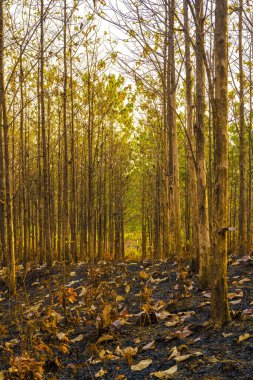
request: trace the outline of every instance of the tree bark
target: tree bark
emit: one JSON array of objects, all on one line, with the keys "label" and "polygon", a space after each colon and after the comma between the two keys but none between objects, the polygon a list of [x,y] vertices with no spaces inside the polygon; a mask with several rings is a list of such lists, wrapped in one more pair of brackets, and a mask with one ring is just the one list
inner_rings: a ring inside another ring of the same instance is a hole
[{"label": "tree bark", "polygon": [[14,243],[13,220],[13,210],[11,188],[10,168],[9,161],[10,163],[9,150],[9,133],[8,135],[9,128],[7,112],[6,99],[5,87],[4,68],[4,1],[0,0],[0,103],[2,114],[2,118],[4,133],[3,139],[4,145],[5,174],[5,186],[6,216],[7,238],[8,261],[9,281],[9,288],[10,294],[15,295],[16,293],[16,267],[15,258]]},{"label": "tree bark", "polygon": [[227,96],[228,88],[228,7],[227,0],[216,0],[215,19],[215,39],[214,43],[215,55],[215,102],[214,123],[214,157],[215,185],[214,230],[212,268],[212,291],[211,295],[212,317],[215,327],[219,328],[230,321],[230,315],[227,294],[227,233],[225,229],[228,225],[228,132],[227,128],[228,110],[228,98]]},{"label": "tree bark", "polygon": [[204,28],[203,5],[203,0],[196,0],[195,4],[196,20],[196,62],[196,121],[195,125],[196,147],[197,180],[198,194],[199,235],[199,285],[201,288],[205,288],[209,285],[210,261],[210,247],[209,226],[208,209],[207,188],[206,175],[205,152],[205,69],[203,55],[204,57]]}]

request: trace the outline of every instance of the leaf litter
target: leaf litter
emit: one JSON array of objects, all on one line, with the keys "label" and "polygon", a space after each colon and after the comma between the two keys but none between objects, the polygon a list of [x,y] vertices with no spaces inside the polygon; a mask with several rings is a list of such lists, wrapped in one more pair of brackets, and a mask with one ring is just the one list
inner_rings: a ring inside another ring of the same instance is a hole
[{"label": "leaf litter", "polygon": [[229,275],[229,299],[233,319],[231,324],[218,331],[212,330],[210,322],[210,291],[201,292],[198,288],[196,276],[186,272],[185,291],[181,296],[176,287],[176,265],[168,260],[152,263],[147,260],[142,262],[113,264],[103,261],[93,266],[83,263],[70,266],[66,284],[62,283],[63,266],[57,265],[48,273],[43,266],[27,273],[24,287],[20,286],[16,299],[9,299],[6,286],[0,289],[0,379],[12,379],[15,373],[15,379],[88,379],[99,378],[107,380],[134,379],[159,379],[222,378],[253,378],[253,311],[252,307],[253,291],[253,272],[252,261],[244,258],[230,258]]}]

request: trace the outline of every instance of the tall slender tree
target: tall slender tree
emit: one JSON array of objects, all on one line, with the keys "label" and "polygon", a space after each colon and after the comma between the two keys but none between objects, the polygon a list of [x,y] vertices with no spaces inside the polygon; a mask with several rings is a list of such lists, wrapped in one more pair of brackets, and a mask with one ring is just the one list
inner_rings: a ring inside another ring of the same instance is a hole
[{"label": "tall slender tree", "polygon": [[219,328],[230,321],[230,315],[227,294],[227,237],[228,215],[228,130],[227,126],[228,120],[228,5],[227,0],[216,0],[215,19],[214,53],[215,55],[215,112],[213,116],[214,128],[214,160],[215,182],[215,190],[214,192],[215,200],[213,250],[212,265],[212,292],[211,296],[212,310],[212,318],[216,327]]},{"label": "tall slender tree", "polygon": [[5,198],[7,237],[7,251],[8,259],[7,259],[9,274],[9,288],[10,294],[16,294],[16,266],[15,259],[14,242],[13,219],[13,207],[11,189],[10,159],[9,152],[9,124],[8,120],[6,98],[5,83],[4,60],[4,1],[2,0],[0,2],[0,102],[2,117],[3,136],[4,148],[5,174]]}]

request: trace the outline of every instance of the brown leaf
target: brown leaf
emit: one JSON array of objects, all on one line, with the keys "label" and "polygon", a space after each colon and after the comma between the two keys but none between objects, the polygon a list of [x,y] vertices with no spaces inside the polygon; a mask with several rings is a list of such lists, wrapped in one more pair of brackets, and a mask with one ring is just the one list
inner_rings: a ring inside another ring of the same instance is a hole
[{"label": "brown leaf", "polygon": [[146,360],[142,360],[136,364],[131,366],[131,370],[134,371],[140,371],[150,366],[152,362],[152,359],[144,359]]},{"label": "brown leaf", "polygon": [[103,323],[103,327],[108,327],[111,323],[111,315],[112,305],[110,304],[106,304],[103,309],[102,314]]},{"label": "brown leaf", "polygon": [[251,308],[247,309],[244,309],[242,313],[244,315],[249,315],[253,314],[253,309]]},{"label": "brown leaf", "polygon": [[152,341],[148,343],[142,347],[142,350],[146,350],[155,349],[155,341]]},{"label": "brown leaf", "polygon": [[108,371],[103,369],[102,367],[95,375],[95,378],[98,378],[104,376]]},{"label": "brown leaf", "polygon": [[154,372],[150,374],[154,376],[157,378],[162,379],[169,379],[171,376],[172,375],[176,373],[177,371],[177,365],[174,366],[169,368],[169,369],[162,371]]},{"label": "brown leaf", "polygon": [[129,284],[128,283],[125,287],[125,292],[128,293],[129,293],[131,288]]},{"label": "brown leaf", "polygon": [[248,339],[252,337],[253,336],[247,333],[244,334],[240,336],[239,337],[238,342],[237,340],[238,343]]},{"label": "brown leaf", "polygon": [[114,336],[111,334],[105,334],[103,335],[97,340],[96,344],[98,344],[108,341],[114,340]]},{"label": "brown leaf", "polygon": [[70,342],[69,341],[69,340],[66,335],[65,333],[61,332],[60,332],[56,335],[57,337],[60,341]]},{"label": "brown leaf", "polygon": [[121,296],[122,295],[117,295],[116,298],[116,302],[120,302],[125,300],[125,297]]},{"label": "brown leaf", "polygon": [[76,338],[75,338],[71,340],[72,343],[81,341],[81,339],[82,341],[84,337],[83,334],[78,335]]},{"label": "brown leaf", "polygon": [[149,278],[150,276],[150,274],[149,274],[144,271],[140,271],[139,274],[140,278],[145,279],[145,280]]},{"label": "brown leaf", "polygon": [[187,360],[193,355],[189,354],[186,354],[188,355],[179,355],[179,356],[174,358],[174,360],[177,362],[175,363],[179,363]]}]

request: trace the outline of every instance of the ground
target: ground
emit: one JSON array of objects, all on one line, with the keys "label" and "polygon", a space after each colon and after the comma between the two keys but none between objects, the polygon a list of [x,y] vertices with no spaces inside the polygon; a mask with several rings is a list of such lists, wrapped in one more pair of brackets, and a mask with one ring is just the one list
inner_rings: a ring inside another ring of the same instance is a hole
[{"label": "ground", "polygon": [[[16,298],[9,298],[4,280],[0,280],[0,379],[62,379],[103,379],[107,380],[134,379],[157,379],[253,379],[253,260],[249,257],[233,258],[229,259],[229,299],[232,317],[232,322],[220,330],[214,330],[210,322],[210,292],[198,290],[197,277],[192,275],[186,267],[185,276],[185,290],[182,296],[178,293],[176,282],[177,278],[176,265],[173,261],[113,263],[101,262],[93,266],[83,263],[64,268],[62,265],[55,265],[50,272],[44,267],[30,267],[25,277],[23,270],[19,267],[18,290]],[[0,277],[5,278],[3,269]]]}]

